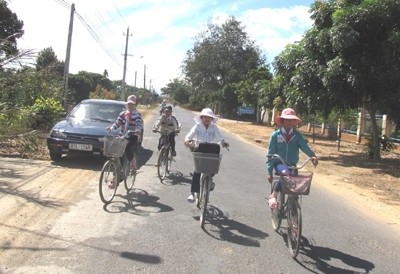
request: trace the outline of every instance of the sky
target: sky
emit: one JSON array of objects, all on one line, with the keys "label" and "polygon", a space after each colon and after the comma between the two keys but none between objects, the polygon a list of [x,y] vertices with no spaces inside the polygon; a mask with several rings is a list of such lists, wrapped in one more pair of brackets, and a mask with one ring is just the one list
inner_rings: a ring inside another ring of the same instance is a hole
[{"label": "sky", "polygon": [[38,50],[51,47],[59,60],[65,60],[70,20],[71,4],[75,4],[70,64],[69,69],[70,73],[77,73],[82,70],[102,74],[107,69],[110,80],[122,80],[124,71],[124,54],[127,43],[126,71],[125,82],[132,86],[143,87],[145,81],[147,89],[151,88],[158,92],[172,80],[181,77],[181,66],[187,51],[193,48],[195,35],[206,29],[207,22],[223,24],[229,16],[233,16],[241,23],[250,40],[254,41],[267,56],[267,62],[271,63],[274,57],[280,53],[288,43],[300,40],[305,31],[311,27],[312,22],[309,16],[309,7],[315,1],[307,0],[8,0],[8,6],[24,24],[24,34],[17,42],[19,48]]}]

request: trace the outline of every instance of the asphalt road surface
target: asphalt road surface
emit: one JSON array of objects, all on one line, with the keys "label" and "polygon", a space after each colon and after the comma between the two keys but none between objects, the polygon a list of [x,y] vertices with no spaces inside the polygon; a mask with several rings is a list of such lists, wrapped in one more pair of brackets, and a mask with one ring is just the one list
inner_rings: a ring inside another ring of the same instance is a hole
[{"label": "asphalt road surface", "polygon": [[230,151],[222,150],[223,156],[219,174],[214,177],[216,186],[210,197],[211,215],[203,230],[199,227],[199,209],[185,201],[190,189],[193,160],[182,139],[193,125],[194,113],[175,107],[173,114],[183,123],[182,132],[177,138],[177,152],[170,176],[163,183],[158,180],[156,167],[158,135],[151,132],[151,126],[156,118],[157,109],[146,125],[140,163],[141,167],[133,191],[127,193],[123,187],[119,187],[114,201],[105,207],[98,196],[98,180],[103,160],[88,158],[66,157],[57,163],[27,160],[0,158],[0,272],[7,273],[399,273],[400,235],[391,226],[362,215],[343,202],[340,197],[331,194],[314,183],[309,196],[305,196],[302,201],[303,219],[303,246],[296,261],[291,258],[285,242],[286,225],[285,220],[279,233],[272,230],[266,197],[270,191],[265,172],[265,150],[247,143],[227,132],[221,131],[231,145]]}]

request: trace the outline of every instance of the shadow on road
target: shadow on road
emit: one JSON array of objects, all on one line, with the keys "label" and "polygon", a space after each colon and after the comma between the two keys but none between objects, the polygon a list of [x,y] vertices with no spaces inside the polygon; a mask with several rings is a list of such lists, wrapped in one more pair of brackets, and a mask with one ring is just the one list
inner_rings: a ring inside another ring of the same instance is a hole
[{"label": "shadow on road", "polygon": [[149,149],[143,148],[142,148],[139,153],[139,157],[138,166],[139,168],[145,165],[149,165],[148,162],[152,156],[154,152],[154,151]]},{"label": "shadow on road", "polygon": [[68,243],[68,248],[57,247],[53,244],[50,246],[44,246],[36,247],[32,248],[31,246],[14,246],[10,243],[6,243],[0,246],[0,249],[5,250],[22,250],[45,251],[50,251],[67,252],[72,249],[71,244],[78,247],[96,250],[110,254],[115,254],[123,258],[145,263],[150,264],[158,264],[162,262],[162,259],[158,256],[138,253],[126,251],[118,251],[107,248],[104,248],[99,246],[73,240],[36,231],[21,227],[7,225],[7,224],[0,223],[0,227],[5,227],[9,229],[18,231],[22,234],[30,235],[30,239],[31,238],[39,237],[43,239],[39,242],[43,243],[45,239],[51,239],[55,242],[58,241]]},{"label": "shadow on road", "polygon": [[261,246],[258,239],[263,239],[269,236],[264,232],[229,218],[229,216],[225,216],[223,212],[218,208],[209,204],[208,208],[208,212],[204,230],[207,234],[216,239],[226,241],[240,245],[257,247]]},{"label": "shadow on road", "polygon": [[125,212],[137,215],[144,216],[148,216],[152,213],[156,213],[169,212],[174,210],[173,208],[167,205],[158,202],[159,197],[150,195],[147,191],[140,189],[135,189],[124,195],[117,194],[116,197],[120,197],[127,201],[114,201],[107,205],[104,205],[104,210],[111,213],[118,213]]},{"label": "shadow on road", "polygon": [[192,178],[191,176],[184,176],[184,174],[182,172],[174,170],[170,170],[170,172],[167,176],[161,183],[168,186],[177,185],[187,184],[191,184]]},{"label": "shadow on road", "polygon": [[[315,273],[312,269],[317,269],[323,273],[331,274],[338,273],[344,274],[363,273],[368,273],[372,271],[375,266],[372,262],[344,253],[343,252],[326,247],[312,245],[305,237],[302,237],[302,244],[300,252],[301,255],[309,258],[308,260],[301,262],[298,258],[296,261],[303,267],[311,272]],[[339,267],[337,261],[341,261],[344,265],[341,267]],[[330,262],[334,262],[335,266],[328,263]],[[282,236],[286,238],[286,234]],[[355,271],[356,268],[359,271]]]}]

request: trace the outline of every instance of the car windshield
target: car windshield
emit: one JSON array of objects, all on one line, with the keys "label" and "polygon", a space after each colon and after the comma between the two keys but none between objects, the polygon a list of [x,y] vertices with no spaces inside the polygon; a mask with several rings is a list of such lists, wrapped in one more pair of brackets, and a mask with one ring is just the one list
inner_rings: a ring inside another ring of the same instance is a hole
[{"label": "car windshield", "polygon": [[68,116],[75,118],[79,120],[87,119],[108,122],[114,122],[117,118],[117,116],[126,108],[122,105],[114,104],[108,104],[91,102],[89,103],[84,103],[77,106]]}]

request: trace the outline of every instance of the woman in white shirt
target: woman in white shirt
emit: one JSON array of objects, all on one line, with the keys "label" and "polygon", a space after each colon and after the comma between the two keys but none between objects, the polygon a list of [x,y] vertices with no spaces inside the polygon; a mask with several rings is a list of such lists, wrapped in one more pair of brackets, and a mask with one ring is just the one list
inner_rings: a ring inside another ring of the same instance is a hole
[{"label": "woman in white shirt", "polygon": [[[196,123],[191,129],[185,138],[185,145],[188,146],[194,141],[194,145],[195,151],[206,152],[198,150],[199,144],[204,143],[213,143],[221,145],[223,147],[228,147],[229,145],[224,139],[221,134],[216,123],[218,119],[210,108],[206,108],[201,111],[200,115],[196,116],[194,119]],[[200,173],[194,172],[192,177],[191,192],[187,198],[187,202],[193,203],[195,199],[194,198],[194,193],[199,193],[200,189]],[[217,147],[217,151],[206,151],[213,153],[219,153],[219,147]],[[214,186],[213,184],[210,189],[213,190]]]}]

